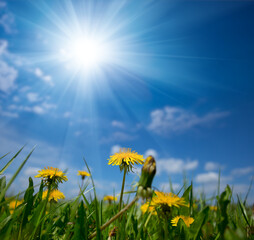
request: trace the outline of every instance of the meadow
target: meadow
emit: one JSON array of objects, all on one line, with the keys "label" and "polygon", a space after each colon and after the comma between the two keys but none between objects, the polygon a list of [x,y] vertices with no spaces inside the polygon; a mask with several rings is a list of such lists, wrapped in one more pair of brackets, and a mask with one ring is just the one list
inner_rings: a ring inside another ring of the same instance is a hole
[{"label": "meadow", "polygon": [[[33,150],[27,156],[7,183],[4,171],[13,163],[23,148],[8,160],[9,155],[5,155],[0,158],[0,162],[3,166],[0,172],[0,240],[14,240],[51,239],[56,240],[79,239],[188,239],[224,239],[228,240],[247,239],[254,239],[253,232],[254,209],[247,205],[248,192],[244,199],[238,198],[236,202],[232,196],[232,189],[228,186],[215,196],[208,198],[203,194],[198,197],[194,196],[192,183],[188,186],[184,185],[179,192],[164,193],[152,187],[153,180],[156,175],[156,160],[151,156],[146,158],[129,149],[124,149],[110,157],[108,164],[119,166],[123,176],[122,188],[119,196],[106,196],[102,199],[97,198],[93,177],[85,160],[87,171],[78,171],[82,181],[79,194],[74,199],[65,199],[65,195],[58,190],[59,185],[68,180],[68,174],[56,168],[50,167],[42,168],[36,176],[31,176],[28,180],[28,186],[25,191],[14,196],[7,196],[7,191],[30,157]],[[143,165],[140,178],[133,189],[125,189],[125,177],[135,164]],[[34,185],[32,177],[40,178],[41,182],[39,186]]]}]

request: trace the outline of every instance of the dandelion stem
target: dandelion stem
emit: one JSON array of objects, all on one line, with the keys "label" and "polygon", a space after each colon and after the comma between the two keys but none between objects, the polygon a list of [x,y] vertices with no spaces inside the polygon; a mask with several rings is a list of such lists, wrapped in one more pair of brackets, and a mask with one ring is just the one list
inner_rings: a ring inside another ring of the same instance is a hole
[{"label": "dandelion stem", "polygon": [[[131,203],[130,203],[124,208],[113,217],[110,220],[100,227],[101,232],[102,231],[118,218],[133,205],[139,198],[140,197],[136,196]],[[95,232],[91,234],[88,238],[89,239],[91,239],[95,237],[97,233],[96,230]]]},{"label": "dandelion stem", "polygon": [[124,187],[125,183],[125,179],[127,170],[127,166],[125,166],[124,169],[124,173],[123,178],[121,191],[119,205],[119,212],[121,209],[122,202]]},{"label": "dandelion stem", "polygon": [[169,236],[168,231],[168,220],[165,214],[163,221],[164,219],[163,223],[164,221],[164,239],[168,239],[168,234]]}]

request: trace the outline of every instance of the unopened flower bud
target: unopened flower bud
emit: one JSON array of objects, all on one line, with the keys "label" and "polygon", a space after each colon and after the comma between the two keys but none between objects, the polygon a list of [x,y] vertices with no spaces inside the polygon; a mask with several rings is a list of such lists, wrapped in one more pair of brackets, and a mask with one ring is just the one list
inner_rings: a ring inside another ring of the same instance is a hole
[{"label": "unopened flower bud", "polygon": [[137,192],[137,195],[142,197],[143,198],[148,198],[152,197],[153,191],[151,188],[151,185],[156,172],[156,164],[155,160],[152,156],[148,156],[146,159],[146,160],[142,169],[142,171],[141,175]]}]

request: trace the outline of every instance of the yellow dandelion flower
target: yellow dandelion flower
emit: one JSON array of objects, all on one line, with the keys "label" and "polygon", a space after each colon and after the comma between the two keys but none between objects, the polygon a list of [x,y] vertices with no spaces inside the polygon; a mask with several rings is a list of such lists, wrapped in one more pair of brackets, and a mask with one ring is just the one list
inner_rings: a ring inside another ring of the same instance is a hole
[{"label": "yellow dandelion flower", "polygon": [[103,200],[105,201],[109,201],[109,202],[113,201],[117,201],[117,198],[113,196],[108,195],[104,197]]},{"label": "yellow dandelion flower", "polygon": [[[56,189],[55,189],[51,191],[49,195],[49,199],[48,199],[49,201],[52,200],[58,201],[58,199],[65,199],[65,198],[64,194],[60,191]],[[48,192],[48,190],[46,190],[43,192],[42,199],[46,199]]]},{"label": "yellow dandelion flower", "polygon": [[194,221],[194,219],[193,218],[188,216],[184,216],[180,215],[181,216],[178,216],[174,218],[171,220],[172,226],[177,226],[179,219],[182,219],[186,225],[187,227],[191,227],[190,226]]},{"label": "yellow dandelion flower", "polygon": [[147,203],[143,204],[140,208],[143,214],[145,214],[147,211],[152,213],[153,215],[157,215],[157,213],[155,209],[155,207],[150,205],[148,201]]},{"label": "yellow dandelion flower", "polygon": [[156,196],[153,197],[151,201],[151,205],[154,206],[159,206],[166,205],[170,207],[175,206],[175,207],[184,206],[188,206],[188,205],[183,198],[181,198],[176,195],[172,193],[167,193],[156,191],[155,192]]},{"label": "yellow dandelion flower", "polygon": [[131,166],[135,164],[143,164],[144,159],[143,156],[144,155],[139,155],[137,152],[133,151],[131,151],[131,148],[121,148],[119,153],[115,153],[115,154],[109,157],[111,158],[107,160],[109,160],[108,165],[124,165]]},{"label": "yellow dandelion flower", "polygon": [[23,200],[14,200],[10,202],[9,205],[10,213],[12,214],[17,207],[23,203]]},{"label": "yellow dandelion flower", "polygon": [[62,183],[62,181],[66,181],[68,180],[64,172],[63,172],[57,168],[50,167],[37,171],[40,173],[34,177],[39,178],[43,178],[44,181],[48,183]]},{"label": "yellow dandelion flower", "polygon": [[217,211],[217,206],[211,206],[208,208],[212,211]]},{"label": "yellow dandelion flower", "polygon": [[78,174],[77,175],[82,177],[83,180],[86,176],[90,176],[90,174],[88,172],[84,171],[78,171]]}]

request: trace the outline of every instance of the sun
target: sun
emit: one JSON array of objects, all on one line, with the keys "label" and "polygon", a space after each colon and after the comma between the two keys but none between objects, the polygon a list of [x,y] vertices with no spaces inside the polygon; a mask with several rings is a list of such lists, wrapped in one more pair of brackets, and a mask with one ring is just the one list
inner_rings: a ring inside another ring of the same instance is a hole
[{"label": "sun", "polygon": [[97,38],[87,36],[83,36],[81,37],[77,37],[68,41],[67,46],[66,47],[61,49],[61,53],[64,58],[68,61],[72,63],[72,64],[85,70],[90,70],[100,66],[103,64],[109,63],[111,55],[112,55],[112,47],[105,41],[100,40]]}]

